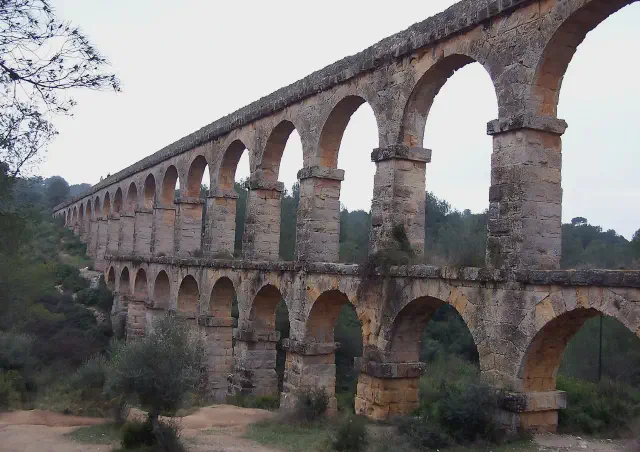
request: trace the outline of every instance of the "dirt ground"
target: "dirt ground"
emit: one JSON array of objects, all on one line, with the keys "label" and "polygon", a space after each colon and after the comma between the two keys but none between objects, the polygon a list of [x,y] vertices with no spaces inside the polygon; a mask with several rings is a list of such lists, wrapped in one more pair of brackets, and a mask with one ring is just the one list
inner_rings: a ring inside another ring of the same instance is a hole
[{"label": "dirt ground", "polygon": [[[0,413],[0,451],[13,452],[110,452],[115,445],[92,445],[75,442],[65,435],[78,427],[107,422],[108,420],[95,418],[71,416],[39,410]],[[191,415],[181,418],[182,436],[189,449],[195,452],[215,451],[220,452],[275,452],[275,449],[267,448],[242,437],[247,425],[274,415],[264,410],[242,408],[226,405],[221,405],[200,409]],[[545,434],[535,436],[530,452],[640,452],[640,443],[636,441],[593,440],[574,436]],[[132,411],[131,417],[143,416],[142,412]]]}]

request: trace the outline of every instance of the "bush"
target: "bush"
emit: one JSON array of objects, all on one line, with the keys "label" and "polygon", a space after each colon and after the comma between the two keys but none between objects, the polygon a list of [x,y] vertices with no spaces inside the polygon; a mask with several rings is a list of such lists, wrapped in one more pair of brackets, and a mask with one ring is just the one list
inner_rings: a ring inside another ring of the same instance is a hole
[{"label": "bush", "polygon": [[365,418],[353,416],[349,416],[340,424],[335,438],[332,443],[332,448],[337,451],[350,451],[357,452],[365,450],[368,443],[368,438]]},{"label": "bush", "polygon": [[256,397],[254,396],[237,393],[227,398],[227,403],[240,407],[249,408],[254,408],[268,410],[274,410],[278,409],[280,405],[280,401],[278,397],[270,396],[260,396]]},{"label": "bush", "polygon": [[640,391],[629,386],[609,380],[604,380],[598,384],[569,377],[559,376],[557,385],[558,389],[567,392],[567,408],[559,411],[559,426],[561,430],[577,433],[619,435],[630,429],[632,422],[640,417]]},{"label": "bush", "polygon": [[411,446],[418,448],[435,449],[443,448],[449,446],[451,442],[447,434],[443,432],[439,425],[434,423],[430,424],[423,419],[411,417],[403,417],[395,420],[398,432],[406,437]]},{"label": "bush", "polygon": [[[122,428],[122,439],[121,444],[123,449],[127,450],[144,448],[148,447],[152,450],[160,450],[168,452],[182,452],[184,449],[179,440],[179,429],[176,423],[162,421],[158,423],[157,431],[154,432],[153,424],[149,418],[145,422],[137,421],[130,421],[124,424]],[[161,437],[163,446],[161,448],[158,438]]]},{"label": "bush", "polygon": [[311,389],[307,388],[299,391],[297,396],[297,400],[295,410],[296,418],[300,421],[309,423],[320,419],[324,414],[328,406],[329,398],[325,388],[315,388]]},{"label": "bush", "polygon": [[23,378],[21,374],[14,370],[0,372],[0,407],[5,408],[21,408],[23,397],[26,392],[26,386]]},{"label": "bush", "polygon": [[34,341],[32,337],[26,334],[6,332],[0,332],[0,371],[16,370],[22,372],[27,370],[33,365],[32,350]]},{"label": "bush", "polygon": [[122,429],[122,439],[121,444],[124,449],[133,449],[145,446],[152,446],[156,445],[156,439],[153,432],[153,428],[149,419],[143,422],[139,421],[132,421],[125,423]]}]

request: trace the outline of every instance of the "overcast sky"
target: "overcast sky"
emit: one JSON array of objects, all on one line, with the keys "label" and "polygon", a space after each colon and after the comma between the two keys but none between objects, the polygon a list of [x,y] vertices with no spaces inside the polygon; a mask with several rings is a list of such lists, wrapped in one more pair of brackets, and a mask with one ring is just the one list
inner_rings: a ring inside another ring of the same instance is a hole
[{"label": "overcast sky", "polygon": [[[123,83],[123,93],[78,92],[76,98],[79,102],[73,118],[60,118],[55,121],[60,133],[38,171],[45,176],[61,175],[71,183],[95,183],[103,176],[114,173],[207,124],[263,96],[432,15],[456,2],[449,0],[374,2],[325,0],[311,3],[290,0],[221,2],[188,0],[53,0],[58,16],[78,24],[107,58]],[[638,50],[640,46],[640,4],[633,5],[612,16],[587,36],[569,67],[561,94],[559,114],[570,126],[563,139],[563,221],[579,215],[606,229],[614,229],[628,238],[640,227],[640,139],[639,135],[640,101]],[[487,121],[497,118],[497,103],[490,79],[480,64],[472,64],[455,73],[436,98],[428,120],[424,146],[433,149],[432,163],[427,166],[427,189],[450,202],[452,207],[480,212],[488,207],[491,140],[485,133]],[[370,209],[375,166],[370,161],[370,151],[378,145],[375,121],[368,105],[364,105],[354,114],[343,139],[338,166],[346,171],[340,200],[349,209]],[[281,165],[280,180],[290,187],[302,165],[299,137],[292,135]],[[248,176],[248,160],[243,157],[236,178]]]}]

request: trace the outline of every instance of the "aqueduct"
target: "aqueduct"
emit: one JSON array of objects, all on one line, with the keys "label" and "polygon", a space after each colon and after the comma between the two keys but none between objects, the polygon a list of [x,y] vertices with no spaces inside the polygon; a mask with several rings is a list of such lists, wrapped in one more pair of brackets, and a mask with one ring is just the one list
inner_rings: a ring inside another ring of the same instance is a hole
[{"label": "aqueduct", "polygon": [[[364,355],[361,360],[355,411],[378,420],[416,408],[419,376],[427,370],[418,355],[421,333],[434,310],[446,303],[458,310],[471,332],[479,352],[481,373],[503,392],[501,421],[515,428],[555,430],[558,410],[567,405],[554,383],[564,345],[589,317],[611,315],[640,336],[640,271],[560,270],[561,234],[561,138],[568,124],[555,116],[563,75],[575,51],[588,32],[632,0],[464,0],[449,9],[315,73],[197,131],[95,185],[85,194],[56,207],[55,213],[88,244],[88,251],[117,295],[113,315],[125,315],[128,336],[143,335],[157,315],[170,308],[192,320],[207,336],[210,390],[216,398],[235,391],[277,395],[275,309],[281,298],[288,307],[291,334],[283,344],[287,351],[282,405],[291,404],[299,387],[323,385],[333,396],[335,376],[333,327],[341,306],[351,302],[362,324]],[[424,250],[425,169],[432,152],[421,147],[427,116],[435,96],[454,71],[474,61],[482,65],[493,80],[500,115],[486,127],[493,139],[486,267],[456,269],[423,265],[397,266],[383,273],[338,263],[340,188],[345,173],[336,166],[342,135],[352,114],[363,102],[371,105],[378,127],[379,147],[370,154],[376,165],[369,250],[372,256],[393,245],[395,229],[402,225],[414,250]],[[278,259],[282,183],[277,180],[283,149],[293,129],[300,134],[303,150],[294,263]],[[233,188],[236,165],[246,149],[251,169],[241,257],[234,258],[236,194]],[[211,169],[207,200],[200,199],[200,182],[206,165]],[[237,328],[232,325],[231,305],[236,296],[239,308]],[[173,198],[178,180],[182,195]]]}]

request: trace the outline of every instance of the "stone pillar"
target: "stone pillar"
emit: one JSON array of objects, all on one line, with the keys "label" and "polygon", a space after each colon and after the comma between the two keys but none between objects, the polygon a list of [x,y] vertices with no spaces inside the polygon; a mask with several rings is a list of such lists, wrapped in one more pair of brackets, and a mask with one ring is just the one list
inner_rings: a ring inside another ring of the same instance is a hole
[{"label": "stone pillar", "polygon": [[127,341],[136,339],[138,337],[144,336],[146,320],[146,310],[145,305],[149,301],[143,298],[139,298],[132,296],[128,296],[128,301],[126,323],[126,337]]},{"label": "stone pillar", "polygon": [[100,271],[104,271],[106,263],[104,257],[106,253],[107,249],[108,235],[108,220],[105,218],[99,218],[97,221],[98,224],[97,229],[97,242],[95,264],[95,268]]},{"label": "stone pillar", "polygon": [[182,197],[176,201],[177,208],[176,223],[176,227],[177,255],[183,257],[197,256],[202,253],[202,228],[203,208],[204,200],[194,197]]},{"label": "stone pillar", "polygon": [[235,241],[235,229],[236,203],[238,196],[234,189],[227,189],[217,188],[211,191],[207,198],[204,243],[204,250],[207,255],[215,257],[233,257]]},{"label": "stone pillar", "polygon": [[497,422],[509,432],[523,431],[543,433],[548,432],[556,432],[558,421],[558,411],[567,407],[567,394],[563,391],[547,391],[545,392],[531,392],[517,393],[509,392],[501,393],[499,401],[500,410],[498,414]]},{"label": "stone pillar", "polygon": [[300,199],[297,213],[296,236],[296,255],[298,261],[311,262],[337,262],[339,258],[340,212],[340,191],[341,181],[345,179],[343,170],[317,166],[304,168],[297,173],[300,181]]},{"label": "stone pillar", "polygon": [[175,228],[176,210],[174,206],[158,206],[154,207],[154,218],[152,251],[155,256],[173,256],[175,252]]},{"label": "stone pillar", "polygon": [[90,235],[87,248],[87,252],[88,256],[95,259],[96,255],[97,255],[98,233],[99,224],[97,219],[90,219]]},{"label": "stone pillar", "polygon": [[198,320],[200,331],[204,334],[206,343],[205,358],[207,369],[207,381],[209,394],[215,402],[225,402],[227,393],[228,385],[227,377],[232,373],[234,361],[232,340],[233,334],[233,318],[218,318],[210,316],[201,316]]},{"label": "stone pillar", "polygon": [[279,260],[279,249],[281,214],[281,194],[284,189],[283,183],[254,179],[247,182],[245,187],[248,191],[247,203],[242,242],[243,258],[249,260]]},{"label": "stone pillar", "polygon": [[488,134],[493,136],[494,146],[492,162],[486,262],[488,266],[499,268],[522,268],[555,269],[559,268],[561,253],[561,207],[562,200],[561,177],[561,137],[567,126],[565,122],[555,118],[521,116],[508,119],[494,120],[488,124]]},{"label": "stone pillar", "polygon": [[126,324],[128,305],[128,295],[121,294],[117,291],[113,292],[114,297],[111,314],[111,320],[114,337],[119,338],[125,337],[127,325]]},{"label": "stone pillar", "polygon": [[107,250],[107,254],[112,255],[117,254],[119,250],[120,236],[120,218],[121,218],[119,213],[113,213],[109,214],[107,224],[108,231]]},{"label": "stone pillar", "polygon": [[276,345],[279,339],[279,331],[256,331],[238,328],[234,330],[233,335],[235,343],[233,351],[234,359],[232,374],[228,378],[229,385],[228,392],[231,396],[237,393],[256,396],[278,396],[278,378],[276,372]]},{"label": "stone pillar", "polygon": [[384,148],[375,149],[371,155],[372,161],[376,163],[373,198],[371,210],[372,214],[372,221],[369,244],[369,253],[373,255],[398,243],[393,230],[399,227],[403,228],[416,257],[421,258],[424,253],[425,193],[425,177],[426,165],[431,159],[431,150],[403,145],[395,145]]},{"label": "stone pillar", "polygon": [[293,409],[296,404],[298,391],[305,389],[324,388],[329,396],[329,402],[327,410],[328,415],[337,414],[337,400],[335,396],[336,377],[335,354],[338,343],[326,343],[302,342],[284,338],[282,345],[286,352],[285,374],[280,406],[285,409]]},{"label": "stone pillar", "polygon": [[425,363],[415,362],[408,363],[380,362],[362,359],[360,363],[360,374],[358,380],[355,404],[355,412],[359,415],[364,415],[371,419],[382,420],[398,415],[408,415],[419,406],[419,380],[426,367]]},{"label": "stone pillar", "polygon": [[90,238],[90,220],[84,220],[81,224],[80,233],[80,238],[82,242],[88,245]]},{"label": "stone pillar", "polygon": [[153,300],[149,299],[145,301],[145,323],[144,328],[145,334],[152,331],[155,323],[165,315],[165,309],[156,306]]},{"label": "stone pillar", "polygon": [[133,254],[134,248],[134,236],[136,215],[132,212],[125,212],[120,215],[120,238],[118,251],[120,255],[129,255]]},{"label": "stone pillar", "polygon": [[[135,212],[135,217],[131,235],[133,249],[134,255],[145,256],[149,256],[153,253],[154,237],[154,209],[150,208],[137,208]],[[123,227],[123,235],[124,233],[124,225]],[[129,229],[127,225],[127,232]]]}]

